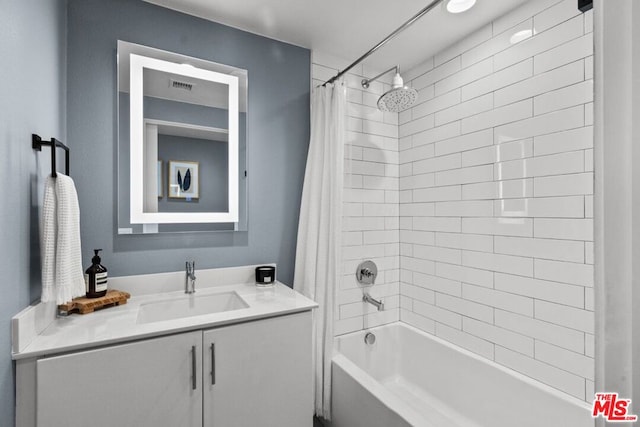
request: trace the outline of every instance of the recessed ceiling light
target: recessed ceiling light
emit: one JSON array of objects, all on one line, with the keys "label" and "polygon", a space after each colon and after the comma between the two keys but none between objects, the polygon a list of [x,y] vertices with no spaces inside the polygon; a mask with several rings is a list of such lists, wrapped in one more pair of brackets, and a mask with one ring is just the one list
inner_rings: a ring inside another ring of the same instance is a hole
[{"label": "recessed ceiling light", "polygon": [[446,8],[448,12],[455,14],[464,12],[468,10],[476,4],[476,0],[447,0],[446,3]]}]

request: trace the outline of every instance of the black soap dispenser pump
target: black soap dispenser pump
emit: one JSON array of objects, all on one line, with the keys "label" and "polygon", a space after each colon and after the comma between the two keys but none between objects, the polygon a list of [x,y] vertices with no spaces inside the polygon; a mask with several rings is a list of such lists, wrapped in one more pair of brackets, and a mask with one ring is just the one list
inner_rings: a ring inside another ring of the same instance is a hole
[{"label": "black soap dispenser pump", "polygon": [[98,253],[103,249],[94,249],[95,256],[92,259],[92,265],[86,269],[85,274],[86,296],[88,298],[97,298],[106,295],[107,291],[107,269],[100,264],[101,260]]}]

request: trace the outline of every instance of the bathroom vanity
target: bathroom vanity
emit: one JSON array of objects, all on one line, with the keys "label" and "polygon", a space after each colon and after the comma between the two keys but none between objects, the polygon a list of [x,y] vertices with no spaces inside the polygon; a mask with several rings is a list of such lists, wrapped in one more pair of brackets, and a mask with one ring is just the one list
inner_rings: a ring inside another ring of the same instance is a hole
[{"label": "bathroom vanity", "polygon": [[[173,273],[126,278],[112,281],[133,294],[128,304],[83,316],[77,315],[55,319],[41,332],[30,339],[24,329],[36,323],[28,309],[14,317],[14,344],[24,347],[13,353],[17,368],[17,427],[102,426],[216,426],[312,426],[311,313],[315,303],[280,283],[268,288],[257,288],[241,268],[199,271],[197,292],[186,296],[183,291],[144,293],[146,281],[170,283]],[[212,283],[226,283],[218,277],[221,270],[227,270],[226,284],[231,276],[247,276],[243,283],[207,286]]]}]

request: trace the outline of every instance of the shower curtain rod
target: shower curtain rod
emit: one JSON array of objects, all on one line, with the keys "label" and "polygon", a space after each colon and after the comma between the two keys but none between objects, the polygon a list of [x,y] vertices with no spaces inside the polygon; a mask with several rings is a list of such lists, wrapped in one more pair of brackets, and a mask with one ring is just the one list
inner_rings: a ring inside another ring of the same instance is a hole
[{"label": "shower curtain rod", "polygon": [[323,84],[322,86],[332,83],[368,57],[414,23],[436,6],[444,0],[434,0],[428,5],[390,34],[384,39],[364,54],[343,70]]}]

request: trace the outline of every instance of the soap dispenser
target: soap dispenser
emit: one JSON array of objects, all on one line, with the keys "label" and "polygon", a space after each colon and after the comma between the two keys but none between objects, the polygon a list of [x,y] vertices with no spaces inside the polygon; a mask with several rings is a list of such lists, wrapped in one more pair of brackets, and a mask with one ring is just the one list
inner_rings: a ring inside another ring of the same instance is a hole
[{"label": "soap dispenser", "polygon": [[107,291],[107,269],[99,263],[102,261],[98,254],[103,249],[94,249],[95,254],[92,259],[92,265],[86,269],[85,273],[86,297],[89,298],[97,298],[106,295]]}]

